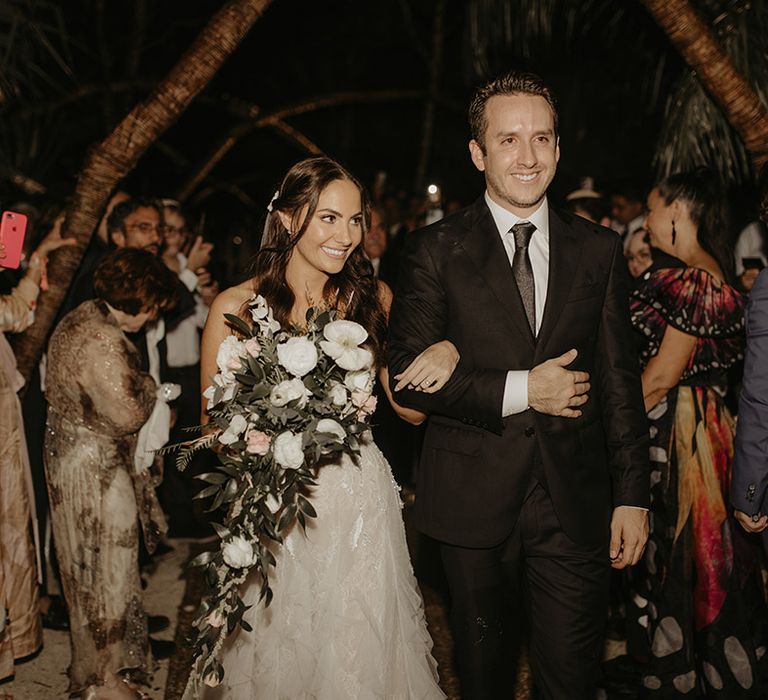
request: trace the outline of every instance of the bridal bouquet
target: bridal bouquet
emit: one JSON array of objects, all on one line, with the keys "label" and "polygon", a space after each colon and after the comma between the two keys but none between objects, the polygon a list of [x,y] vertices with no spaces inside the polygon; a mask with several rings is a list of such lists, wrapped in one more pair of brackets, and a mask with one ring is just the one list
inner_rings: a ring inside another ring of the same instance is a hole
[{"label": "bridal bouquet", "polygon": [[197,449],[215,446],[220,462],[215,471],[198,476],[207,484],[197,498],[212,497],[211,511],[223,507],[227,513],[223,523],[212,523],[220,539],[218,550],[201,553],[190,564],[203,566],[210,589],[194,623],[197,630],[196,657],[187,689],[196,695],[201,682],[213,687],[220,683],[225,672],[218,658],[224,640],[239,626],[250,631],[251,627],[242,617],[247,608],[240,595],[240,587],[253,572],[267,606],[273,596],[269,584],[270,568],[277,564],[272,551],[296,522],[302,527],[316,514],[311,502],[314,468],[329,456],[359,452],[359,438],[368,428],[367,420],[374,409],[371,352],[362,346],[369,335],[361,325],[347,320],[334,320],[334,312],[309,310],[305,331],[282,330],[263,297],[257,296],[249,304],[251,323],[231,314],[225,316],[241,337],[230,336],[223,341],[217,353],[218,371],[206,393],[211,432],[182,445],[177,464],[183,470]]}]

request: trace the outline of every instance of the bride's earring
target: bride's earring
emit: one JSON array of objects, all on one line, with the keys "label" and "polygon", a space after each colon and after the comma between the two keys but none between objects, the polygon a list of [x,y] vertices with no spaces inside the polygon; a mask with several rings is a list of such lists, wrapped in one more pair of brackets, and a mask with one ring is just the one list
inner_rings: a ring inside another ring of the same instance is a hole
[{"label": "bride's earring", "polygon": [[675,245],[676,239],[676,232],[675,223],[673,219],[672,221],[672,234],[671,238],[672,242],[672,245]]}]

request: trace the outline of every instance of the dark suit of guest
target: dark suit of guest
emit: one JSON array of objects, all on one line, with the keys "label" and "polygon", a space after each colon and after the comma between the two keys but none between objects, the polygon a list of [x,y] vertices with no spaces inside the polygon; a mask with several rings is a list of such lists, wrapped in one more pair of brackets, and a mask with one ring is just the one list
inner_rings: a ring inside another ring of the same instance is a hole
[{"label": "dark suit of guest", "polygon": [[[395,399],[430,413],[417,480],[416,521],[422,531],[439,540],[451,591],[452,619],[464,699],[508,697],[514,673],[511,639],[523,622],[515,585],[521,579],[526,589],[532,636],[531,655],[536,682],[545,698],[587,698],[600,656],[610,568],[608,549],[612,508],[619,505],[649,507],[648,438],[637,359],[628,312],[628,286],[621,241],[613,232],[579,218],[545,209],[539,212],[543,251],[549,250],[545,305],[534,335],[511,269],[509,248],[485,197],[473,205],[410,236],[391,313],[389,363],[391,377],[403,371],[420,351],[443,338],[454,342],[461,355],[460,363],[448,383],[434,395],[403,389]],[[505,416],[508,370],[528,370],[575,347],[579,353],[572,368],[589,372],[592,389],[579,419],[552,417],[527,409]]]},{"label": "dark suit of guest", "polygon": [[[750,293],[746,315],[747,339],[743,384],[739,405],[731,489],[731,501],[735,508],[750,516],[759,516],[768,512],[768,270],[763,270],[757,278]],[[768,552],[768,531],[763,531],[763,542]]]}]

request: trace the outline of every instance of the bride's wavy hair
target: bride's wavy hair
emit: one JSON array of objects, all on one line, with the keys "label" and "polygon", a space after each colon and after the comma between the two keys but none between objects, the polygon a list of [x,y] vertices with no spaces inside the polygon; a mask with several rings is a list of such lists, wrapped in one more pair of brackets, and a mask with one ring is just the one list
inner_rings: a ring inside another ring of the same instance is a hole
[{"label": "bride's wavy hair", "polygon": [[657,184],[659,194],[667,205],[679,199],[687,204],[692,221],[697,227],[697,239],[702,248],[716,259],[727,281],[731,281],[733,276],[733,227],[729,208],[724,195],[724,187],[711,171],[701,168],[688,172],[673,173]]},{"label": "bride's wavy hair", "polygon": [[[286,173],[271,203],[260,249],[252,264],[250,272],[256,290],[265,298],[272,308],[276,319],[286,328],[291,324],[291,314],[296,298],[286,280],[286,268],[294,248],[306,231],[316,211],[321,193],[333,181],[348,180],[360,191],[363,218],[362,225],[363,240],[370,226],[371,207],[368,195],[360,181],[341,165],[328,157],[314,157],[298,162]],[[338,309],[345,319],[357,322],[369,332],[370,346],[378,366],[383,366],[387,326],[386,316],[379,297],[378,286],[370,263],[364,255],[362,241],[352,252],[340,272],[330,276],[323,291],[322,305]],[[291,232],[283,225],[278,212],[289,215]]]}]

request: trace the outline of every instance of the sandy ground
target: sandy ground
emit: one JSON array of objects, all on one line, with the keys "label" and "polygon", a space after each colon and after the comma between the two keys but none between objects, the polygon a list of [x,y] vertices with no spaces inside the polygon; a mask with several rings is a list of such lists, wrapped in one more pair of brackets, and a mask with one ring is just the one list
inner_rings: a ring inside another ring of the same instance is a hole
[{"label": "sandy ground", "polygon": [[[45,629],[43,650],[35,657],[16,666],[16,676],[9,682],[0,684],[0,700],[57,700],[66,698],[68,681],[66,672],[70,659],[69,636],[67,632],[60,632]],[[144,592],[145,604],[148,613],[166,615],[171,621],[170,628],[154,636],[160,639],[173,639],[181,600],[186,586],[182,574],[182,567],[188,556],[189,543],[184,540],[173,540],[174,551],[166,555],[157,562],[156,570],[147,576],[148,586]],[[147,691],[152,700],[163,700],[168,668],[168,659],[158,663],[154,673],[152,685]]]},{"label": "sandy ground", "polygon": [[[44,648],[36,657],[16,666],[16,677],[12,681],[0,684],[0,700],[57,700],[67,698],[66,690],[68,681],[66,673],[70,658],[68,633],[44,630]],[[171,620],[170,628],[155,636],[161,639],[173,640],[180,614],[188,618],[194,611],[180,609],[186,585],[182,569],[189,556],[190,541],[176,539],[171,541],[175,549],[158,561],[156,569],[146,576],[148,585],[144,593],[146,610],[151,614],[164,614]],[[451,700],[458,700],[457,685],[451,657],[451,641],[442,596],[430,585],[428,572],[422,571],[422,589],[424,594],[430,631],[435,641],[434,653],[441,666],[441,684]],[[154,673],[152,685],[147,691],[152,700],[166,699],[166,684],[169,668],[169,660],[158,662]],[[518,676],[515,700],[528,700],[530,696],[530,676],[527,664],[523,661]],[[608,659],[625,652],[625,644],[616,642],[607,642],[604,658]],[[408,532],[412,554],[418,555],[417,535],[409,527]],[[434,575],[434,564],[428,561],[427,567]],[[170,691],[170,697],[177,698],[177,693]],[[599,699],[605,698],[605,694],[598,694]]]}]

